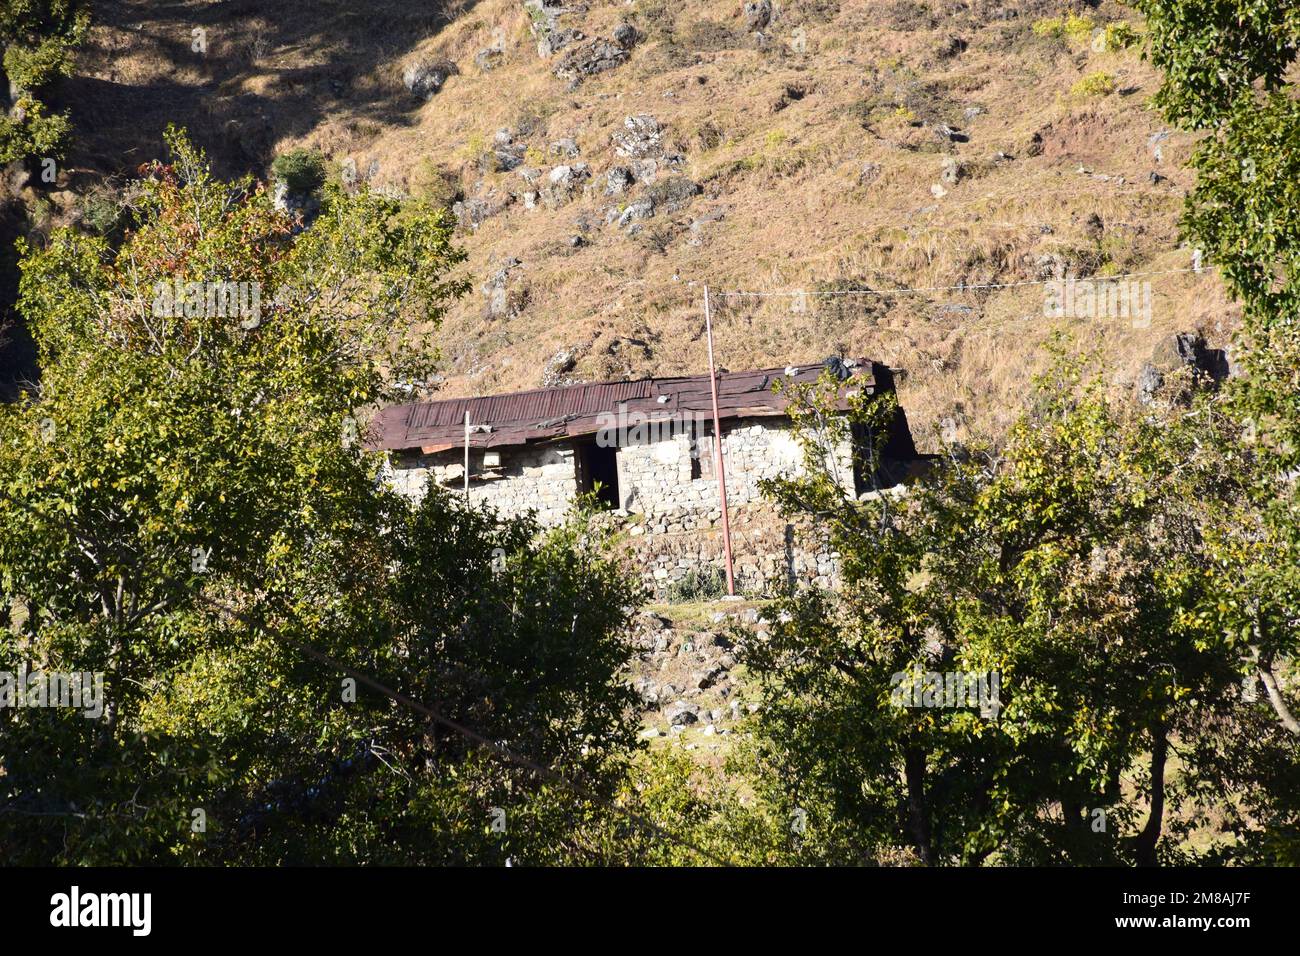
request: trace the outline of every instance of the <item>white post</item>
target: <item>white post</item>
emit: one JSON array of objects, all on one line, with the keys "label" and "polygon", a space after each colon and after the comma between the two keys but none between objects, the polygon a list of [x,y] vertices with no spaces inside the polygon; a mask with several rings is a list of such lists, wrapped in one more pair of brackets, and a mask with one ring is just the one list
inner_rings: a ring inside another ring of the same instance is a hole
[{"label": "white post", "polygon": [[470,414],[467,408],[465,415],[464,456],[464,496],[467,504],[469,500],[470,449],[470,437],[471,433],[470,418]]}]

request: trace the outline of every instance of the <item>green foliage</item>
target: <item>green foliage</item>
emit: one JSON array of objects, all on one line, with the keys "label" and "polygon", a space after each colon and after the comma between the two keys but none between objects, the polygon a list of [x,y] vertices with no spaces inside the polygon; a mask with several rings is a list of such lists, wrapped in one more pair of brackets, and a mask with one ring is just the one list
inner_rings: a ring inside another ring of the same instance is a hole
[{"label": "green foliage", "polygon": [[1091,35],[1096,25],[1093,19],[1085,15],[1079,15],[1072,12],[1063,17],[1038,19],[1032,26],[1033,32],[1039,36],[1085,44]]},{"label": "green foliage", "polygon": [[[1300,462],[1300,340],[1295,331],[1300,297],[1300,114],[1292,75],[1300,45],[1300,7],[1254,0],[1172,2],[1168,0],[1140,0],[1138,7],[1147,16],[1151,59],[1165,74],[1155,101],[1169,120],[1190,131],[1205,131],[1191,160],[1199,181],[1186,201],[1182,230],[1218,266],[1231,292],[1242,303],[1243,323],[1235,349],[1242,373],[1230,385],[1227,409],[1240,440],[1260,464],[1245,473],[1246,488],[1228,503],[1206,537],[1213,558],[1209,584],[1216,598],[1195,613],[1224,631],[1250,660],[1243,672],[1262,683],[1277,718],[1299,739],[1300,725],[1294,700],[1295,664],[1300,647],[1300,497],[1295,474]],[[1262,862],[1295,861],[1299,808],[1295,754],[1265,743],[1252,756],[1253,771],[1266,787],[1254,811],[1269,837],[1247,857]]]},{"label": "green foliage", "polygon": [[[861,502],[845,498],[825,454],[846,426],[832,415],[828,392],[800,391],[795,418],[808,473],[766,483],[767,492],[789,513],[807,516],[826,529],[844,564],[841,594],[807,591],[777,602],[769,641],[748,646],[744,657],[767,702],[758,716],[758,760],[782,815],[803,808],[813,834],[801,844],[804,861],[848,863],[908,859],[929,863],[1120,863],[1178,859],[1188,820],[1219,804],[1227,791],[1256,806],[1267,806],[1274,792],[1265,774],[1230,737],[1235,727],[1252,726],[1280,768],[1295,749],[1261,704],[1243,702],[1239,683],[1252,654],[1209,613],[1222,597],[1213,582],[1218,554],[1205,544],[1221,504],[1245,494],[1253,465],[1217,406],[1166,421],[1133,417],[1063,360],[1036,388],[1030,410],[999,449],[951,460],[902,495]],[[999,674],[999,709],[974,708],[971,701],[896,695],[918,673]],[[1228,853],[1233,834],[1259,842],[1259,830],[1236,817],[1219,823],[1215,852]],[[857,401],[852,413],[870,434],[880,434],[891,410]],[[1170,740],[1176,740],[1184,763],[1176,781],[1166,770]],[[1226,444],[1244,457],[1219,454]],[[1100,810],[1106,829],[1092,828]]]},{"label": "green foliage", "polygon": [[72,51],[83,39],[89,24],[89,12],[76,0],[6,0],[0,7],[0,44],[3,48],[3,67],[9,81],[19,94],[10,114],[0,119],[0,164],[35,156],[61,158],[69,130],[67,114],[51,115],[36,94],[53,81],[70,73]]},{"label": "green foliage", "polygon": [[723,596],[726,592],[725,574],[716,567],[699,568],[691,568],[679,579],[671,583],[667,591],[667,600],[673,603],[684,603],[707,600],[715,600]]},{"label": "green foliage", "polygon": [[271,169],[272,177],[278,182],[283,182],[293,193],[308,194],[316,193],[326,182],[326,165],[324,157],[319,151],[306,148],[297,148],[277,156],[272,163]]},{"label": "green foliage", "polygon": [[1115,92],[1117,85],[1114,75],[1103,71],[1097,71],[1083,77],[1072,86],[1070,92],[1071,96],[1084,97],[1106,96]]},{"label": "green foliage", "polygon": [[[445,215],[369,193],[326,188],[319,218],[299,232],[255,182],[220,182],[182,135],[170,131],[171,163],[154,165],[139,186],[138,225],[115,250],[100,236],[60,231],[42,251],[25,247],[20,301],[42,355],[40,392],[0,411],[0,670],[99,671],[106,676],[103,720],[66,708],[0,708],[0,839],[12,863],[556,862],[596,859],[609,815],[525,768],[501,763],[452,731],[360,684],[350,692],[338,670],[301,652],[306,644],[610,799],[633,749],[632,692],[618,677],[630,653],[621,635],[633,594],[580,514],[571,525],[545,534],[528,520],[500,521],[437,492],[414,506],[378,481],[383,462],[365,449],[352,410],[382,403],[426,374],[433,351],[422,337],[394,335],[395,329],[434,324],[466,283],[451,273],[463,260]],[[228,309],[186,291],[186,283],[254,283],[261,297]],[[206,830],[193,830],[196,808],[206,813]]]}]

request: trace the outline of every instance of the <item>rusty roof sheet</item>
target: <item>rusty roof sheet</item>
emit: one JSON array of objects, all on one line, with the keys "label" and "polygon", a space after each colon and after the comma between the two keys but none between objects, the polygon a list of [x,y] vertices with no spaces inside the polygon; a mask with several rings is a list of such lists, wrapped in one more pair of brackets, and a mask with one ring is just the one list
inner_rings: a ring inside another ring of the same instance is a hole
[{"label": "rusty roof sheet", "polygon": [[[712,405],[708,374],[584,384],[487,396],[414,403],[385,408],[376,416],[371,429],[371,447],[386,450],[419,449],[426,453],[464,445],[466,412],[472,425],[489,427],[487,431],[474,430],[469,439],[473,447],[501,447],[559,438],[595,434],[607,421],[610,414],[639,412],[650,420],[697,414],[712,416]],[[774,382],[815,382],[826,368],[824,362],[779,368],[719,373],[718,380],[719,418],[779,416],[785,412],[787,401],[772,390]],[[876,389],[875,365],[867,359],[847,360],[853,388]]]}]

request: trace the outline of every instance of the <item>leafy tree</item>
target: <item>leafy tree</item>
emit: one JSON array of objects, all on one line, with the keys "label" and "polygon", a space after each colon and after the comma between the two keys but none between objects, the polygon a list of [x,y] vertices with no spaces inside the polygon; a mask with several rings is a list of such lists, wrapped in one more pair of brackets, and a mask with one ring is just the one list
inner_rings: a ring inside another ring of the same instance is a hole
[{"label": "leafy tree", "polygon": [[277,156],[272,164],[271,171],[274,179],[285,183],[292,193],[314,193],[322,187],[326,179],[326,170],[324,157],[318,151],[304,148],[297,148]]},{"label": "leafy tree", "polygon": [[371,193],[325,189],[320,217],[299,231],[255,181],[216,181],[201,153],[171,131],[172,161],[153,165],[141,185],[137,226],[116,249],[99,237],[60,231],[44,249],[24,247],[21,304],[41,351],[44,372],[38,393],[0,411],[0,601],[0,670],[97,671],[106,675],[104,718],[94,721],[69,708],[0,708],[0,840],[12,862],[491,862],[599,857],[604,812],[528,767],[507,768],[440,722],[393,701],[364,682],[348,687],[330,658],[541,766],[558,768],[612,799],[632,744],[629,689],[617,677],[628,655],[619,633],[632,595],[581,521],[545,536],[529,521],[498,522],[438,493],[415,506],[388,490],[353,412],[389,400],[427,377],[434,353],[426,332],[464,286],[447,216]]},{"label": "leafy tree", "polygon": [[1146,0],[1138,5],[1149,18],[1151,60],[1165,72],[1156,100],[1170,120],[1190,129],[1208,131],[1191,160],[1199,181],[1187,201],[1183,229],[1218,264],[1232,293],[1243,302],[1244,327],[1238,343],[1243,376],[1232,386],[1233,411],[1247,437],[1264,453],[1251,496],[1226,516],[1220,529],[1217,585],[1223,597],[1217,609],[1224,628],[1247,635],[1269,698],[1284,726],[1300,736],[1296,706],[1287,699],[1280,676],[1300,647],[1300,502],[1297,498],[1296,470],[1300,463],[1300,342],[1296,321],[1300,308],[1300,103],[1288,75],[1300,52],[1300,10],[1293,5],[1255,2],[1181,3]]},{"label": "leafy tree", "polygon": [[[1083,383],[1077,364],[1063,363],[1036,387],[1032,406],[1000,448],[951,459],[903,495],[846,500],[821,462],[827,437],[849,426],[830,414],[828,393],[803,390],[796,397],[796,426],[806,449],[807,474],[768,483],[768,491],[786,512],[818,522],[844,560],[842,593],[798,592],[778,604],[769,642],[752,644],[745,657],[767,694],[756,761],[786,817],[801,808],[809,819],[804,858],[851,862],[888,861],[904,852],[927,864],[996,862],[1148,863],[1181,858],[1180,838],[1223,802],[1223,785],[1258,797],[1259,782],[1239,752],[1219,745],[1227,727],[1258,719],[1260,710],[1242,703],[1240,647],[1203,610],[1213,599],[1215,553],[1204,545],[1204,502],[1245,490],[1230,458],[1218,451],[1223,416],[1203,408],[1175,419],[1141,416],[1106,400],[1096,383]],[[920,674],[998,674],[998,708],[978,707],[975,698],[907,693]],[[857,398],[852,415],[877,432],[890,411]]]},{"label": "leafy tree", "polygon": [[0,44],[3,48],[3,65],[10,89],[12,104],[8,115],[0,118],[0,164],[34,156],[61,157],[69,129],[67,114],[49,114],[39,94],[56,79],[70,74],[72,52],[83,39],[89,24],[89,13],[78,0],[6,0],[0,7]]},{"label": "leafy tree", "polygon": [[[1256,453],[1249,491],[1222,509],[1213,531],[1215,599],[1197,612],[1236,638],[1249,658],[1280,724],[1300,738],[1300,712],[1294,692],[1300,643],[1300,501],[1296,481],[1300,466],[1300,238],[1300,113],[1293,71],[1300,52],[1300,8],[1287,4],[1236,0],[1232,2],[1139,0],[1150,30],[1149,56],[1165,75],[1155,101],[1173,123],[1204,134],[1191,161],[1199,180],[1186,201],[1183,232],[1218,265],[1231,292],[1242,304],[1244,322],[1236,343],[1242,375],[1231,384],[1230,412]],[[1267,858],[1297,860],[1296,834],[1300,832],[1300,802],[1283,798],[1296,792],[1294,769],[1278,779],[1281,798],[1259,812],[1278,828],[1290,828],[1292,850]],[[1261,765],[1285,766],[1286,761],[1261,760]]]}]

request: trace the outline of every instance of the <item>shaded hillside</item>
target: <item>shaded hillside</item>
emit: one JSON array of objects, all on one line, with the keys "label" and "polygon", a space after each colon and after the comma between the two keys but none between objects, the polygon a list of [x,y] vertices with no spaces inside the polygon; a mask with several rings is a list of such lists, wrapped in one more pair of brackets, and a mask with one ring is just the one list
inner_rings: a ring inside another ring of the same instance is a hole
[{"label": "shaded hillside", "polygon": [[[1123,30],[1103,27],[1138,17],[1117,3],[808,0],[769,5],[762,2],[490,0],[444,4],[243,1],[224,4],[124,2],[97,4],[98,25],[67,92],[80,140],[74,168],[121,174],[157,153],[166,121],[187,125],[226,169],[265,170],[274,154],[301,144],[321,149],[345,175],[456,207],[477,290],[454,310],[441,335],[448,394],[485,392],[572,380],[703,370],[701,288],[750,291],[875,289],[873,296],[721,298],[716,304],[719,355],[730,369],[768,366],[835,353],[870,355],[906,371],[899,388],[920,438],[943,419],[961,434],[997,430],[1010,418],[1057,322],[1044,318],[1042,280],[1065,272],[1081,276],[1183,269],[1192,259],[1175,234],[1190,140],[1165,130],[1146,102],[1157,80]],[[1208,274],[1155,276],[1151,328],[1113,319],[1072,322],[1081,342],[1102,348],[1116,384],[1127,388],[1156,343],[1172,331],[1199,329],[1221,346],[1234,323],[1216,278]],[[432,73],[446,81],[425,101],[406,86]],[[1006,289],[886,290],[1018,283]]]}]

